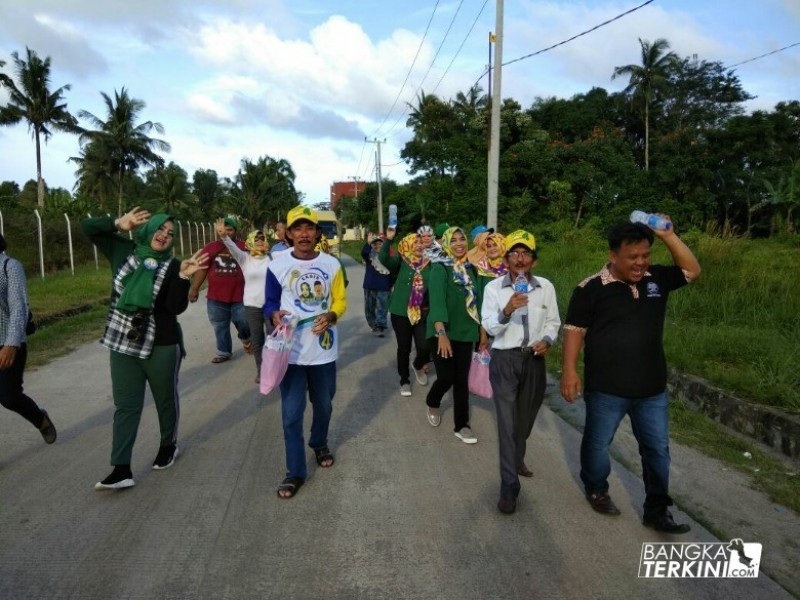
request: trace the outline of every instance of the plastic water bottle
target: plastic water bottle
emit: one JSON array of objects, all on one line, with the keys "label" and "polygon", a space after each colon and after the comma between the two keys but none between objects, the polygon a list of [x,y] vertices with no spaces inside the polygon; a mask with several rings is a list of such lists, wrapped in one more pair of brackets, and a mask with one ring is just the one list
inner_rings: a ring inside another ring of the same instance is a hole
[{"label": "plastic water bottle", "polygon": [[[519,273],[515,279],[513,286],[514,292],[521,292],[527,294],[528,288],[528,281],[523,273]],[[516,309],[516,313],[522,316],[527,315],[528,313],[527,305]]]},{"label": "plastic water bottle", "polygon": [[391,204],[388,208],[388,215],[389,213],[388,222],[388,227],[396,229],[398,221],[397,220],[397,205]]},{"label": "plastic water bottle", "polygon": [[645,213],[644,211],[636,210],[631,213],[630,217],[631,223],[641,223],[646,225],[653,229],[660,230],[669,230],[672,226],[671,222],[665,218],[654,214]]}]

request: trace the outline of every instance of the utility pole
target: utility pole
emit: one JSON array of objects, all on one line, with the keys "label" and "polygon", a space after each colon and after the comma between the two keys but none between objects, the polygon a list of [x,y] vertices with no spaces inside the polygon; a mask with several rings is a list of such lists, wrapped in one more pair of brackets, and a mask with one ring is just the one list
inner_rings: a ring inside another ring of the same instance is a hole
[{"label": "utility pole", "polygon": [[348,177],[354,181],[354,196],[356,200],[358,197],[358,176],[357,175]]},{"label": "utility pole", "polygon": [[382,233],[383,229],[382,194],[381,163],[381,143],[386,143],[386,139],[380,140],[376,139],[372,140],[365,139],[365,141],[376,144],[376,177],[378,189],[377,200],[378,222],[378,231]]},{"label": "utility pole", "polygon": [[495,56],[494,54],[493,92],[491,98],[491,115],[490,138],[488,160],[487,221],[487,227],[497,229],[499,162],[501,91],[502,55],[503,37],[503,0],[496,0]]}]

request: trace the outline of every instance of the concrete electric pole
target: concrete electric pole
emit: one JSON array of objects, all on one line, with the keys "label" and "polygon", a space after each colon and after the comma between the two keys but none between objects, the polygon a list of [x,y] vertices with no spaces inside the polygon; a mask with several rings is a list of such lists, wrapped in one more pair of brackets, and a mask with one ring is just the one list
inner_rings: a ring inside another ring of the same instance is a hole
[{"label": "concrete electric pole", "polygon": [[487,227],[497,229],[499,161],[501,94],[502,57],[503,37],[503,0],[496,0],[496,13],[495,46],[493,76],[493,88],[491,98],[491,113],[490,136],[488,159],[487,219]]}]

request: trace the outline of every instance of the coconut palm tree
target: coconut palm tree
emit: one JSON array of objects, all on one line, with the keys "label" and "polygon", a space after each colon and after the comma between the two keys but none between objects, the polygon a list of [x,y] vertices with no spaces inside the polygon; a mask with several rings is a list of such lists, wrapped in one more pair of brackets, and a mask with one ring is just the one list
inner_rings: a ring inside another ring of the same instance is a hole
[{"label": "coconut palm tree", "polygon": [[623,93],[631,96],[632,104],[635,99],[640,99],[644,102],[645,144],[645,170],[649,170],[649,112],[650,106],[657,92],[664,87],[667,82],[667,70],[679,60],[675,52],[667,52],[670,46],[666,39],[660,38],[652,42],[638,38],[641,48],[641,65],[633,64],[616,67],[612,75],[612,80],[619,76],[629,76],[629,82]]},{"label": "coconut palm tree", "polygon": [[[102,162],[105,166],[104,170],[112,174],[116,181],[118,200],[118,214],[123,214],[123,182],[126,176],[144,167],[163,167],[165,161],[156,151],[170,152],[171,146],[163,140],[149,137],[150,132],[165,133],[162,123],[147,121],[136,124],[146,105],[144,101],[130,97],[124,86],[119,92],[114,91],[114,99],[101,91],[106,108],[106,119],[104,120],[85,110],[79,111],[78,116],[90,122],[95,129],[84,131],[80,136],[81,145],[96,145],[95,151],[86,153],[88,157]],[[83,168],[90,167],[84,163]]]},{"label": "coconut palm tree", "polygon": [[[68,84],[50,92],[50,56],[43,60],[32,50],[26,47],[26,60],[21,59],[16,51],[11,53],[15,66],[17,83],[8,75],[0,74],[0,87],[5,87],[10,95],[8,105],[0,107],[0,125],[13,125],[25,120],[35,141],[36,155],[38,206],[44,207],[44,181],[42,177],[41,158],[41,137],[46,143],[54,131],[79,132],[78,122],[68,111],[63,96],[64,92],[71,88]],[[0,63],[1,68],[5,63]]]},{"label": "coconut palm tree", "polygon": [[299,202],[300,198],[295,186],[295,173],[290,163],[284,159],[274,159],[268,156],[264,156],[253,162],[248,159],[243,159],[233,187],[231,191],[231,210],[256,225],[266,222],[271,214],[279,212],[284,214]]}]

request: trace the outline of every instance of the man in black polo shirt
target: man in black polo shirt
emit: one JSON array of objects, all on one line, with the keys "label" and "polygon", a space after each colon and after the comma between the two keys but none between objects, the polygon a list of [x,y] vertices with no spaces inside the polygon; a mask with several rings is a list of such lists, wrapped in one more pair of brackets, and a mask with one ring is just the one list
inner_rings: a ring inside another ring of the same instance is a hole
[{"label": "man in black polo shirt", "polygon": [[[584,343],[584,364],[586,419],[581,448],[581,477],[589,503],[595,511],[608,515],[620,515],[619,511],[608,494],[608,476],[610,472],[609,446],[622,419],[629,414],[641,457],[646,495],[642,523],[657,530],[672,533],[687,533],[690,525],[675,523],[668,509],[673,503],[668,493],[670,463],[666,385],[667,374],[663,343],[663,327],[668,294],[700,276],[700,266],[692,252],[678,237],[671,226],[665,230],[652,230],[643,224],[621,223],[609,231],[609,263],[598,273],[586,279],[574,290],[565,319],[563,342],[562,395],[570,404],[580,395],[581,381],[577,373],[577,363],[581,348]],[[650,265],[650,252],[654,237],[660,238],[672,255],[674,266]]]}]

